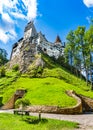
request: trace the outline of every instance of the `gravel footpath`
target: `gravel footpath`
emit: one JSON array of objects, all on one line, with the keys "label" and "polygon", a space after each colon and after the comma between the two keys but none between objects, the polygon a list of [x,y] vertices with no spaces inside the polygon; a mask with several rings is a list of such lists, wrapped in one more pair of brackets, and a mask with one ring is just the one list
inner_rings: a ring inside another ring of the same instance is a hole
[{"label": "gravel footpath", "polygon": [[[46,118],[56,119],[61,120],[65,120],[72,121],[76,122],[80,124],[78,129],[74,129],[77,130],[93,130],[93,114],[89,114],[75,115],[69,115],[55,114],[49,114],[41,113],[41,117]],[[13,113],[13,110],[0,110],[0,113],[7,113],[5,112],[9,113]],[[30,113],[30,115],[37,116],[38,116],[38,113]]]}]

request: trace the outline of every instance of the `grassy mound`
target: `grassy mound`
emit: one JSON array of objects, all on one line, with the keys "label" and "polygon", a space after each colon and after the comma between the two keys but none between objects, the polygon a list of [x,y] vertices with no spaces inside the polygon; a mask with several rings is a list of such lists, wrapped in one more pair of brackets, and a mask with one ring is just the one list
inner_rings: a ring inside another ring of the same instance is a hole
[{"label": "grassy mound", "polygon": [[76,100],[66,95],[65,91],[68,90],[73,90],[77,92],[79,94],[81,94],[85,96],[93,98],[93,92],[91,91],[90,90],[90,86],[86,86],[86,85],[85,81],[78,78],[74,75],[70,73],[71,72],[62,67],[50,58],[45,55],[42,56],[44,57],[42,57],[45,63],[42,73],[39,73],[39,78],[29,78],[29,75],[25,74],[20,76],[21,75],[17,72],[13,72],[11,71],[6,73],[6,77],[0,78],[0,97],[3,98],[2,102],[0,102],[0,104],[5,104],[11,97],[17,89],[26,89],[27,91],[27,92],[24,97],[25,98],[29,100],[30,100],[31,104],[34,105],[51,105],[55,106],[68,107],[73,106],[76,104]]}]

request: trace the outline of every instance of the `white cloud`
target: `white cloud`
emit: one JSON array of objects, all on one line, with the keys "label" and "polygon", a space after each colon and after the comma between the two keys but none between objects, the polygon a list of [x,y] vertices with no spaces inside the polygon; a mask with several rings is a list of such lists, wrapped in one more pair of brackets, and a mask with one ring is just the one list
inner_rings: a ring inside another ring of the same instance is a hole
[{"label": "white cloud", "polygon": [[12,12],[11,15],[17,19],[17,18],[20,19],[26,19],[26,16],[23,14],[16,12]]},{"label": "white cloud", "polygon": [[5,34],[4,30],[0,29],[0,40],[5,43],[9,40],[8,36]]},{"label": "white cloud", "polygon": [[[12,37],[12,35],[15,39],[17,35],[15,34],[18,32],[15,32],[15,27],[18,25],[15,23],[18,23],[20,18],[20,20],[25,20],[29,21],[36,18],[37,14],[37,0],[1,0],[0,3],[0,16],[1,14],[0,18],[2,22],[0,22],[0,40],[5,43],[7,43]],[[5,31],[5,26],[4,26],[5,24],[7,29]],[[21,26],[20,29],[22,28]],[[11,26],[12,24],[12,28]]]},{"label": "white cloud", "polygon": [[89,24],[91,23],[92,17],[91,16],[87,16],[86,18]]},{"label": "white cloud", "polygon": [[14,27],[13,29],[11,25],[8,29],[3,28],[5,29],[1,28],[0,29],[0,41],[1,41],[6,44],[8,40],[9,41],[10,39],[13,40],[17,37],[16,31],[15,33]]},{"label": "white cloud", "polygon": [[8,13],[3,13],[2,17],[3,21],[6,21],[13,24],[14,22],[12,18],[10,17]]},{"label": "white cloud", "polygon": [[84,4],[88,7],[93,7],[93,0],[83,0]]}]

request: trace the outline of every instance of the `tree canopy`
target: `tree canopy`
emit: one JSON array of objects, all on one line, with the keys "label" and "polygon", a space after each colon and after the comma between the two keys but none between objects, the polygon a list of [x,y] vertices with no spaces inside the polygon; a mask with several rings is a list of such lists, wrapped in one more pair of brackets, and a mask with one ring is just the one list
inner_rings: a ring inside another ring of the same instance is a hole
[{"label": "tree canopy", "polygon": [[6,50],[1,48],[0,49],[0,66],[5,65],[3,64],[7,63],[8,59],[7,60],[7,55],[8,55]]},{"label": "tree canopy", "polygon": [[88,30],[85,30],[87,29],[83,26],[79,26],[76,30],[72,31],[69,32],[66,38],[67,39],[65,51],[65,56],[66,62],[67,60],[69,64],[70,62],[70,65],[75,67],[77,69],[82,72],[83,71],[87,72],[86,73],[86,78],[87,84],[89,79],[91,82],[91,87],[92,85],[91,89],[93,89],[93,71],[92,73],[93,69],[93,24],[91,25],[90,26]]}]

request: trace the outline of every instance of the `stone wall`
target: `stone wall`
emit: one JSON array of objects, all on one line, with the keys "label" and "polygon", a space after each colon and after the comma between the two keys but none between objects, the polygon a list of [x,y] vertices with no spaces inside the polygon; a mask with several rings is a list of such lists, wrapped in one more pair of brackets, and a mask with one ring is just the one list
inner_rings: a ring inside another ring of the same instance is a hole
[{"label": "stone wall", "polygon": [[93,99],[87,97],[77,94],[73,91],[67,91],[66,93],[70,96],[76,99],[77,101],[77,105],[73,107],[69,108],[63,108],[56,106],[32,106],[27,109],[30,110],[32,112],[38,112],[49,113],[64,114],[81,114],[85,112],[93,112]]},{"label": "stone wall", "polygon": [[19,98],[22,98],[24,96],[25,92],[25,90],[17,90],[15,93],[10,99],[1,109],[5,110],[8,109],[13,109],[15,105],[15,101]]},{"label": "stone wall", "polygon": [[87,112],[92,111],[93,113],[93,99],[80,95],[78,95],[81,99],[82,100],[83,112]]},{"label": "stone wall", "polygon": [[[93,111],[93,99],[88,98],[84,96],[77,94],[73,91],[67,91],[66,93],[70,96],[76,99],[77,100],[77,104],[75,106],[67,108],[63,108],[56,106],[43,106],[45,105],[39,106],[31,106],[27,107],[27,111],[28,110],[32,112],[37,112],[48,113],[63,114],[83,114],[81,113],[86,112]],[[17,90],[10,100],[1,108],[4,109],[13,109],[15,104],[15,102],[18,98],[22,98],[25,93],[25,90]]]},{"label": "stone wall", "polygon": [[77,102],[76,106],[69,108],[63,108],[56,106],[32,106],[28,108],[29,111],[34,112],[50,113],[63,114],[81,114],[82,112],[82,102],[80,98],[72,91],[68,91],[67,94],[72,97],[76,99],[77,101]]}]

